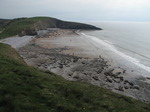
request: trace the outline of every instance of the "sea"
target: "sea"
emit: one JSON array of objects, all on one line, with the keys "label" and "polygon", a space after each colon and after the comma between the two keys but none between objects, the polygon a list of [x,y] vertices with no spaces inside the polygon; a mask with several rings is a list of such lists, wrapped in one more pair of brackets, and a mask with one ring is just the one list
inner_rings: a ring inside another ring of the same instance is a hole
[{"label": "sea", "polygon": [[89,23],[92,24],[103,29],[104,30],[90,31],[86,32],[82,32],[82,35],[86,36],[87,38],[96,43],[97,47],[103,51],[102,55],[109,57],[109,60],[113,60],[112,62],[118,63],[116,64],[121,67],[136,73],[145,77],[150,77],[150,22],[112,22],[108,21],[110,22],[105,22]]}]

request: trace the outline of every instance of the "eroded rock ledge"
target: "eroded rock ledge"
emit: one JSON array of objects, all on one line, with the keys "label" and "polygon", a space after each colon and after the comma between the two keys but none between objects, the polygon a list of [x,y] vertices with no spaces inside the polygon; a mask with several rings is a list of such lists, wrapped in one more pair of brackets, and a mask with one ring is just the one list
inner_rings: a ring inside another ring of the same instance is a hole
[{"label": "eroded rock ledge", "polygon": [[119,67],[114,68],[110,65],[102,58],[101,57],[92,59],[93,58],[86,58],[74,56],[73,55],[63,54],[62,51],[71,49],[69,48],[56,48],[48,49],[40,47],[33,43],[30,43],[30,44],[19,49],[17,50],[20,54],[28,64],[29,65],[36,67],[41,69],[48,70],[62,76],[63,77],[68,80],[75,81],[85,82],[110,89],[115,92],[126,95],[126,96],[130,96],[139,100],[146,102],[150,102],[150,95],[148,89],[150,89],[148,85],[145,88],[146,83],[142,82],[146,79],[141,78],[133,80],[130,80],[130,79],[126,77],[126,70],[123,69]]}]

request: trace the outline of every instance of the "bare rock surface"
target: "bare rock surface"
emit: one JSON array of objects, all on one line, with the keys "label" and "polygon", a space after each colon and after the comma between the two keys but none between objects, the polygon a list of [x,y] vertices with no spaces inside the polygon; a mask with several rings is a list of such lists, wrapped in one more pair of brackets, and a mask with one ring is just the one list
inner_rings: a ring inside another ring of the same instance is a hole
[{"label": "bare rock surface", "polygon": [[128,96],[132,97],[145,102],[150,103],[150,85],[144,81],[148,80],[148,79],[141,77],[135,78],[133,79],[127,76],[126,70],[123,69],[119,67],[114,68],[110,65],[106,64],[109,63],[102,58],[88,58],[75,56],[63,53],[64,50],[69,50],[72,48],[58,48],[60,47],[48,49],[39,46],[32,42],[28,45],[18,49],[18,51],[27,63],[27,64],[41,69],[48,70],[62,76],[63,77],[68,80],[73,81],[77,81],[90,83],[99,86],[104,87],[118,93]]}]

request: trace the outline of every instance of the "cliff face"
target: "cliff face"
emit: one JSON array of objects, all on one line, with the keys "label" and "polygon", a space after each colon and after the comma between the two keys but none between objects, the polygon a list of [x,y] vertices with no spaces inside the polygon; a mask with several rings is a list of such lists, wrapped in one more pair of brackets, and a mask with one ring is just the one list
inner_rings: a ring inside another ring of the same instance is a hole
[{"label": "cliff face", "polygon": [[35,28],[30,27],[32,28],[27,28],[23,29],[21,33],[18,34],[19,36],[30,35],[32,36],[37,35],[37,30],[36,32]]},{"label": "cliff face", "polygon": [[103,29],[90,25],[81,23],[73,22],[69,22],[60,20],[53,18],[49,18],[47,19],[38,21],[36,24],[36,27],[39,29],[54,28],[69,29],[77,29],[92,30],[101,30]]},{"label": "cliff face", "polygon": [[1,33],[0,34],[0,38],[3,38],[16,35],[21,35],[19,36],[28,35],[35,35],[37,34],[36,31],[39,30],[50,28],[54,28],[69,29],[74,29],[91,30],[100,30],[102,29],[91,25],[80,23],[75,22],[71,22],[63,21],[58,19],[47,17],[34,17],[32,18],[21,18],[10,20],[4,21],[4,19],[1,21],[0,19],[0,29],[2,25],[3,29],[6,29]]},{"label": "cliff face", "polygon": [[92,30],[102,30],[102,29],[91,25],[80,23],[72,22],[60,21],[62,20],[58,20],[56,21],[56,25],[58,28],[67,29],[79,29]]}]

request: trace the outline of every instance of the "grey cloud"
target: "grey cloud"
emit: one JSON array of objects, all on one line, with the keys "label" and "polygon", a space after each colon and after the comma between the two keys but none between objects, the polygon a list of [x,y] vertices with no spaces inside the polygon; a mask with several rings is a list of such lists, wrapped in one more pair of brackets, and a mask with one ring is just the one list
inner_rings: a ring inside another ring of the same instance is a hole
[{"label": "grey cloud", "polygon": [[102,20],[140,20],[149,20],[150,18],[149,12],[150,8],[150,0],[0,0],[0,18],[8,18],[23,17],[28,16],[26,17],[35,16],[50,16],[62,19],[73,20],[87,20],[92,21],[97,20],[95,21]]}]

